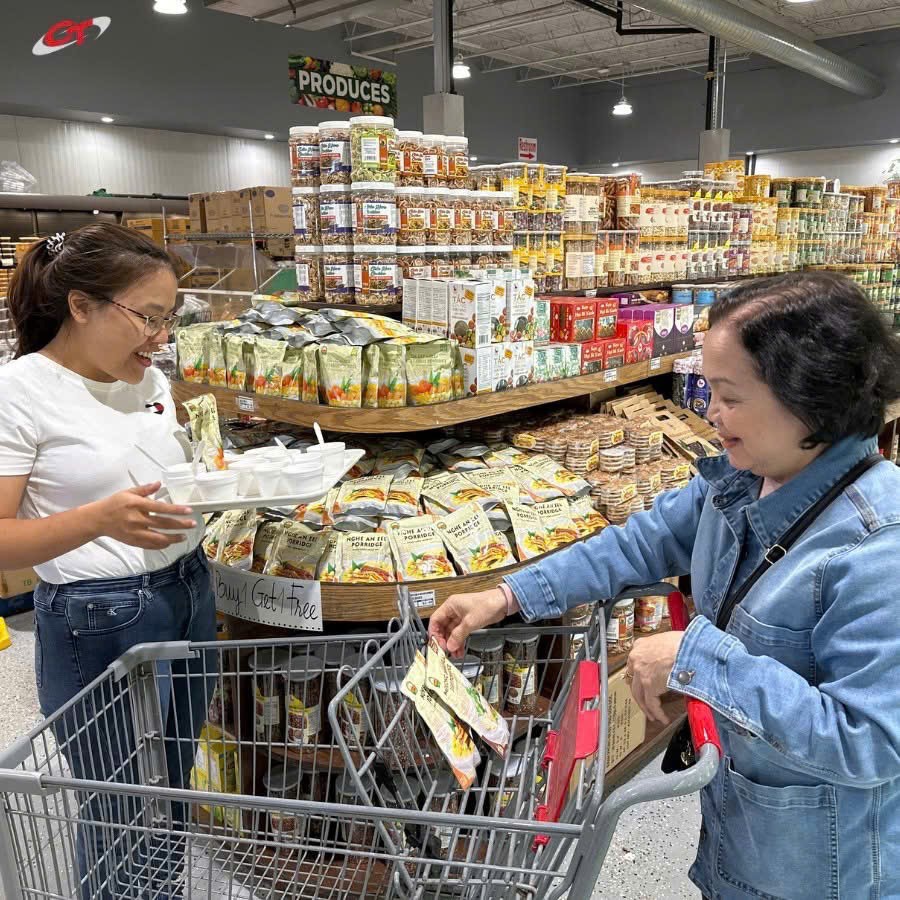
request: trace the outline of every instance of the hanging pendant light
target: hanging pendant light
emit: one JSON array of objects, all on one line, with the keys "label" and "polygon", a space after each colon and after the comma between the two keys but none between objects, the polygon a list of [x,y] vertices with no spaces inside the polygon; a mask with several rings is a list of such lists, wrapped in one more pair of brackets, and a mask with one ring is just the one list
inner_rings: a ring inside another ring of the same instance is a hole
[{"label": "hanging pendant light", "polygon": [[158,13],[174,15],[180,15],[188,12],[186,0],[155,0],[153,11]]},{"label": "hanging pendant light", "polygon": [[471,77],[471,70],[468,64],[464,62],[461,56],[457,56],[452,68],[452,77],[455,79],[467,79]]},{"label": "hanging pendant light", "polygon": [[632,114],[633,110],[632,106],[626,98],[624,91],[624,79],[621,84],[622,88],[622,92],[620,100],[612,107],[612,114],[616,116],[628,116]]}]

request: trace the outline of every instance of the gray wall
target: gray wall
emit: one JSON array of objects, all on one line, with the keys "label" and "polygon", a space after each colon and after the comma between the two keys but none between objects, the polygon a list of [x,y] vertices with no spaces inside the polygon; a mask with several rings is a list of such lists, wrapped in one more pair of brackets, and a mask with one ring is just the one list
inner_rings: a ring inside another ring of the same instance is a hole
[{"label": "gray wall", "polygon": [[[730,128],[732,153],[856,145],[900,137],[900,29],[827,41],[824,45],[880,74],[888,84],[884,94],[873,100],[862,99],[799,72],[772,64],[758,57],[728,69],[725,100],[726,127]],[[607,164],[614,162],[696,159],[698,136],[704,126],[705,82],[700,75],[644,77],[626,85],[626,92],[635,112],[624,121],[611,116],[610,111],[620,87],[584,88],[587,128],[582,163]]]},{"label": "gray wall", "polygon": [[[290,125],[320,122],[328,113],[291,104],[288,95],[287,57],[294,52],[352,63],[337,28],[308,33],[201,8],[201,0],[191,0],[187,16],[168,16],[152,13],[152,0],[42,0],[16,4],[16,13],[4,22],[0,46],[0,113],[53,117],[85,117],[95,121],[103,114],[114,116],[119,124],[248,137],[271,131],[286,139]],[[561,104],[548,87],[515,86],[515,72],[476,76],[459,93],[470,92],[466,120],[473,151],[486,160],[514,157],[516,135],[537,136],[542,157],[565,163],[578,149],[577,97],[569,96]],[[421,128],[423,95],[433,91],[431,50],[403,54],[398,69],[399,127]],[[97,41],[37,58],[30,51],[35,42],[56,20],[86,18],[102,13],[113,19],[108,31]],[[357,59],[356,64],[377,65]]]}]

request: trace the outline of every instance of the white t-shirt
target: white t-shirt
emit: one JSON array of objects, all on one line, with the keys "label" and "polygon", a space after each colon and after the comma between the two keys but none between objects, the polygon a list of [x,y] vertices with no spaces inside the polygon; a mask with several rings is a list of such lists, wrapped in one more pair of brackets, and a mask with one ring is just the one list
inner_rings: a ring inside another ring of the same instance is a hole
[{"label": "white t-shirt", "polygon": [[[87,379],[35,352],[0,367],[0,476],[29,475],[17,517],[32,520],[79,507],[135,486],[130,474],[140,485],[161,480],[160,470],[137,449],[138,445],[166,467],[189,459],[187,438],[176,419],[174,403],[166,377],[156,368],[148,369],[140,385],[130,385],[124,382],[102,383]],[[103,537],[34,568],[43,581],[58,584],[87,579],[113,578],[148,573],[164,568],[199,545],[203,530],[199,523],[188,535],[186,542],[174,544],[162,551],[145,550]]]}]

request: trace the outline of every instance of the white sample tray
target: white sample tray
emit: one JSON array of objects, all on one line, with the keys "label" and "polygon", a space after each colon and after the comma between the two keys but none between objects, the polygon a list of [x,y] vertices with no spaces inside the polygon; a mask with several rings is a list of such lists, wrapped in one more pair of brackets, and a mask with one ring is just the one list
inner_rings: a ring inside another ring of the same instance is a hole
[{"label": "white sample tray", "polygon": [[[252,496],[214,501],[188,501],[181,505],[188,505],[196,513],[205,514],[233,509],[244,509],[256,507],[280,507],[291,508],[319,500],[366,454],[364,449],[345,449],[344,454],[344,463],[341,472],[331,477],[323,476],[323,488],[314,490],[309,490],[303,493],[293,493],[268,496]],[[166,489],[164,485],[160,493]]]}]

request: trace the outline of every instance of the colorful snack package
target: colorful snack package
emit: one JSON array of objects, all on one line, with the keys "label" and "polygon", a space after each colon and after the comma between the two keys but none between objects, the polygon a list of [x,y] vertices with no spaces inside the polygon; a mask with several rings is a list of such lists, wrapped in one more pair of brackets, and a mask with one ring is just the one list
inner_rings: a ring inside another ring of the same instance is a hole
[{"label": "colorful snack package", "polygon": [[425,479],[422,491],[423,496],[435,501],[451,511],[456,510],[472,501],[476,501],[483,509],[490,509],[499,504],[500,499],[457,473],[443,473]]},{"label": "colorful snack package", "polygon": [[470,682],[458,668],[453,665],[434,637],[429,637],[427,661],[427,689],[438,696],[441,701],[476,733],[504,760],[510,742],[510,732],[508,723]]},{"label": "colorful snack package", "polygon": [[528,502],[523,498],[527,496],[534,503],[543,502],[565,496],[564,492],[555,485],[523,466],[513,465],[509,467],[509,471],[518,481],[523,495],[522,502]]},{"label": "colorful snack package", "polygon": [[365,476],[373,473],[375,464],[375,460],[370,458],[363,458],[352,467],[344,476],[347,480],[351,480]]},{"label": "colorful snack package", "polygon": [[506,468],[500,469],[483,468],[478,470],[468,471],[462,476],[467,480],[496,497],[506,504],[514,503],[518,504],[520,500],[520,489],[518,481]]},{"label": "colorful snack package", "polygon": [[227,383],[227,370],[224,352],[222,332],[215,328],[210,328],[207,332],[206,338],[207,346],[207,380],[210,386],[225,387]]},{"label": "colorful snack package", "polygon": [[338,580],[342,583],[361,584],[380,584],[393,582],[395,577],[395,568],[387,534],[377,533],[349,533],[343,535],[340,551],[340,576]]},{"label": "colorful snack package", "polygon": [[568,501],[564,498],[561,498],[536,504],[533,508],[541,519],[547,531],[548,550],[552,550],[577,540],[579,536],[578,529],[570,515]]},{"label": "colorful snack package", "polygon": [[275,341],[260,337],[254,342],[254,369],[255,373],[254,388],[256,394],[264,396],[281,396],[281,370],[287,347],[283,341]]},{"label": "colorful snack package", "polygon": [[458,343],[454,341],[452,344],[452,355],[451,386],[453,399],[457,400],[465,398],[467,394],[466,387],[466,374],[462,351]]},{"label": "colorful snack package", "polygon": [[475,781],[477,766],[481,763],[480,755],[465,724],[435,696],[429,692],[426,686],[427,674],[427,662],[420,652],[416,650],[416,657],[401,685],[401,692],[412,701],[416,710],[428,726],[435,740],[448,762],[461,788],[466,791]]},{"label": "colorful snack package", "polygon": [[579,532],[579,537],[584,537],[604,529],[610,524],[603,515],[594,509],[589,497],[580,497],[569,501],[570,514]]},{"label": "colorful snack package", "polygon": [[452,556],[465,574],[487,571],[512,564],[516,561],[512,554],[506,536],[494,532],[484,511],[476,502],[470,502],[436,522],[436,526]]},{"label": "colorful snack package", "polygon": [[325,550],[319,562],[316,575],[318,581],[332,583],[337,581],[341,563],[340,556],[343,535],[338,531],[333,530],[326,532],[328,536]]},{"label": "colorful snack package", "polygon": [[397,478],[405,478],[420,470],[425,454],[424,450],[411,442],[398,440],[392,449],[379,453],[375,460],[374,471],[380,474],[390,474]]},{"label": "colorful snack package", "polygon": [[576,475],[547,456],[541,453],[530,458],[524,465],[527,470],[553,485],[568,497],[576,497],[588,495],[591,488],[590,484],[582,478]]},{"label": "colorful snack package", "polygon": [[302,348],[303,362],[300,398],[302,402],[312,404],[319,404],[318,344],[310,344]]},{"label": "colorful snack package", "polygon": [[203,441],[203,449],[202,458],[208,471],[227,469],[227,465],[225,461],[216,401],[214,394],[204,394],[186,401],[182,403],[189,416],[192,438],[195,443]]},{"label": "colorful snack package", "polygon": [[372,344],[363,348],[362,369],[362,381],[363,385],[362,408],[378,408],[378,401],[380,354],[381,348],[379,344]]},{"label": "colorful snack package", "polygon": [[524,561],[541,555],[547,552],[549,548],[549,543],[547,531],[541,516],[532,507],[528,507],[517,504],[507,504],[507,510],[514,533],[517,553],[520,561]]},{"label": "colorful snack package", "polygon": [[208,526],[204,537],[202,543],[203,550],[207,558],[214,561],[217,559],[223,525],[223,516],[216,519]]},{"label": "colorful snack package", "polygon": [[397,567],[397,581],[405,582],[450,577],[454,575],[455,571],[448,557],[440,535],[434,525],[434,519],[429,515],[387,523],[387,532],[392,546]]},{"label": "colorful snack package", "polygon": [[367,516],[381,516],[384,512],[392,480],[391,475],[379,475],[366,477],[344,482],[339,489],[337,498],[332,508],[332,515],[336,517],[348,515]]},{"label": "colorful snack package", "polygon": [[410,406],[428,405],[445,402],[453,399],[451,376],[453,366],[451,341],[443,339],[437,339],[427,343],[411,344],[406,347],[406,378],[409,393],[408,400]]},{"label": "colorful snack package", "polygon": [[418,516],[419,505],[424,479],[420,477],[410,477],[403,479],[394,479],[391,484],[383,515],[389,518],[405,519]]},{"label": "colorful snack package", "polygon": [[263,573],[271,555],[272,548],[281,529],[283,522],[263,522],[257,529],[253,544],[251,572]]},{"label": "colorful snack package", "polygon": [[265,573],[274,577],[282,577],[300,580],[314,580],[319,562],[324,552],[327,536],[325,532],[311,532],[305,527],[297,527],[297,522],[285,521],[275,541]]},{"label": "colorful snack package", "polygon": [[515,447],[498,447],[490,449],[490,452],[483,457],[487,465],[491,468],[500,468],[515,465],[522,465],[529,460],[530,455]]},{"label": "colorful snack package", "polygon": [[298,506],[294,512],[294,519],[317,530],[334,525],[331,511],[338,494],[339,488],[332,488],[325,497],[312,503]]},{"label": "colorful snack package", "polygon": [[[207,723],[203,728],[197,742],[194,763],[190,776],[190,786],[195,791],[206,793],[231,794],[238,795],[241,790],[241,753],[238,743],[224,740],[224,735],[218,727]],[[241,834],[243,830],[241,810],[235,806],[212,806],[201,804],[201,808],[210,815],[211,820],[219,827],[225,827],[231,835]]]},{"label": "colorful snack package", "polygon": [[378,373],[378,408],[392,408],[405,407],[407,403],[406,354],[406,346],[391,340],[379,345],[380,351]]},{"label": "colorful snack package", "polygon": [[254,539],[257,528],[257,513],[254,508],[248,509],[227,510],[223,515],[216,561],[236,569],[249,570],[252,562]]},{"label": "colorful snack package", "polygon": [[246,391],[255,391],[255,347],[256,337],[244,335],[243,350]]},{"label": "colorful snack package", "polygon": [[327,406],[351,408],[360,408],[362,404],[362,348],[353,346],[320,345],[319,350],[319,365],[321,388]]},{"label": "colorful snack package", "polygon": [[286,350],[281,369],[281,395],[283,399],[300,400],[303,372],[303,355],[302,348],[289,347]]},{"label": "colorful snack package", "polygon": [[179,328],[176,332],[176,345],[178,361],[178,370],[182,380],[191,383],[206,383],[208,370],[208,345],[205,337],[209,327],[188,326],[184,328]]},{"label": "colorful snack package", "polygon": [[224,352],[226,369],[226,385],[229,389],[243,391],[247,389],[247,372],[244,354],[244,346],[245,340],[243,336],[235,334],[226,334],[223,339]]}]

